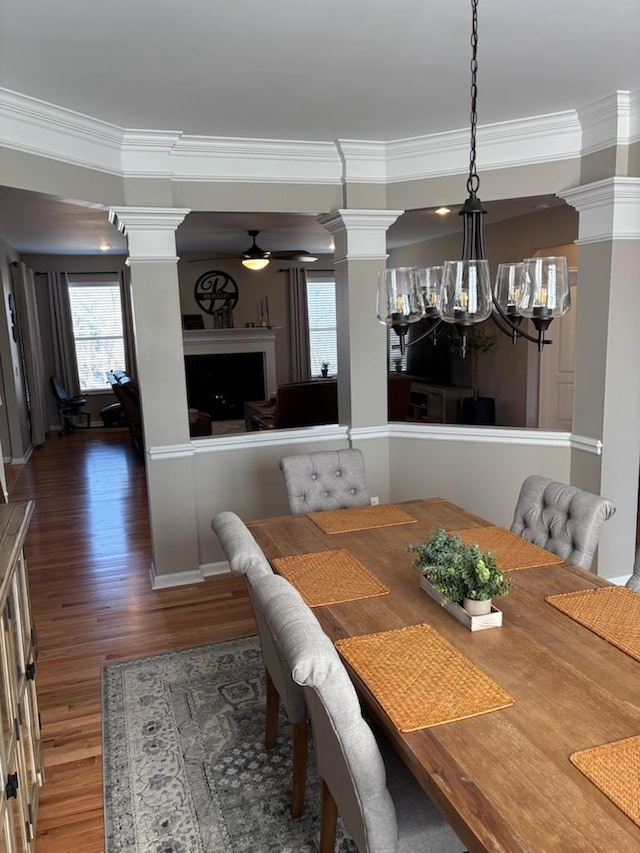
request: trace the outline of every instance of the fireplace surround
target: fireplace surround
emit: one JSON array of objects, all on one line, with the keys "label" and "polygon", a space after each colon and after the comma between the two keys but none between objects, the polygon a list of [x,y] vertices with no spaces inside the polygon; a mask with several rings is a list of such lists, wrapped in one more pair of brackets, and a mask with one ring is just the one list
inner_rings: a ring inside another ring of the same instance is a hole
[{"label": "fireplace surround", "polygon": [[276,328],[252,327],[253,328],[189,330],[183,331],[183,340],[188,401],[189,407],[206,412],[215,420],[229,420],[243,417],[243,405],[245,401],[266,398],[270,390],[277,387],[275,351]]}]

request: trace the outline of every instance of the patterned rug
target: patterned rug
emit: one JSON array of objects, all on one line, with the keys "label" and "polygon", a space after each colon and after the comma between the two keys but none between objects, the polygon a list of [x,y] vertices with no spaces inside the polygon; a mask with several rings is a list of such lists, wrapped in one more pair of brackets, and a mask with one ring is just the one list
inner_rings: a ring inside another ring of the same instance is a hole
[{"label": "patterned rug", "polygon": [[[310,751],[305,812],[300,819],[292,820],[289,813],[292,758],[289,724],[281,717],[277,747],[269,753],[264,748],[265,718],[264,671],[257,637],[246,638],[107,665],[103,668],[103,731],[106,853],[267,853],[304,853],[318,849],[319,823],[319,788],[312,747]],[[355,845],[339,831],[339,853],[355,853]]]}]

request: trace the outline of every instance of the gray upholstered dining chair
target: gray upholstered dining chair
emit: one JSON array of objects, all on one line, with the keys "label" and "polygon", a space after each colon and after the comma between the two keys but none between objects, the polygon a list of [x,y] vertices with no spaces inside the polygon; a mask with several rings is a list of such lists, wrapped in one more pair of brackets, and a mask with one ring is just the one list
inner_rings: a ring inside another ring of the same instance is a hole
[{"label": "gray upholstered dining chair", "polygon": [[345,449],[334,451],[322,451],[283,457],[280,461],[280,467],[283,474],[290,511],[294,515],[317,511],[369,505],[370,497],[367,486],[364,459],[360,449]]},{"label": "gray upholstered dining chair", "polygon": [[640,549],[636,552],[636,556],[634,564],[633,573],[627,582],[625,587],[627,587],[639,593],[640,593]]},{"label": "gray upholstered dining chair", "polygon": [[279,655],[266,625],[260,603],[256,601],[255,587],[261,578],[273,576],[273,571],[263,552],[242,520],[233,512],[225,511],[213,517],[211,524],[227,557],[231,570],[243,575],[256,622],[265,666],[266,696],[266,723],[265,746],[268,751],[276,746],[279,706],[281,700],[292,727],[293,757],[293,773],[291,807],[291,816],[297,818],[303,813],[306,782],[308,746],[308,714],[302,689],[292,680],[290,671]]},{"label": "gray upholstered dining chair", "polygon": [[275,644],[291,667],[293,679],[304,689],[313,729],[318,769],[321,780],[321,826],[320,853],[333,853],[338,810],[346,829],[355,842],[359,853],[416,853],[427,850],[431,853],[460,853],[464,846],[387,742],[384,755],[370,727],[363,717],[356,691],[336,650],[314,615],[297,592],[283,577],[275,576],[260,580],[256,586],[256,595]]},{"label": "gray upholstered dining chair", "polygon": [[615,513],[615,505],[608,500],[575,487],[538,475],[531,475],[523,481],[510,530],[523,538],[549,551],[586,569],[590,569],[599,538],[602,524]]}]

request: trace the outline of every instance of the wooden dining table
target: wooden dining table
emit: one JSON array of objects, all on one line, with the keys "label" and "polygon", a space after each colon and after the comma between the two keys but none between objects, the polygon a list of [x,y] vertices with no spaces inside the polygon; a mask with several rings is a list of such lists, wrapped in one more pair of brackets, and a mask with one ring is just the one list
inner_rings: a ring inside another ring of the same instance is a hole
[{"label": "wooden dining table", "polygon": [[523,850],[538,853],[629,853],[640,850],[640,828],[569,761],[571,753],[640,734],[640,663],[549,604],[546,596],[608,585],[606,581],[566,561],[512,572],[511,592],[495,602],[504,615],[502,627],[472,632],[420,589],[419,575],[407,546],[422,543],[434,529],[484,528],[491,523],[440,497],[398,503],[416,522],[327,535],[307,516],[287,516],[252,522],[249,527],[268,559],[345,548],[390,589],[388,594],[313,608],[323,628],[333,641],[426,622],[510,695],[514,704],[499,710],[410,732],[400,732],[363,681],[350,670],[367,714],[380,726],[412,773],[472,853],[518,853]]}]

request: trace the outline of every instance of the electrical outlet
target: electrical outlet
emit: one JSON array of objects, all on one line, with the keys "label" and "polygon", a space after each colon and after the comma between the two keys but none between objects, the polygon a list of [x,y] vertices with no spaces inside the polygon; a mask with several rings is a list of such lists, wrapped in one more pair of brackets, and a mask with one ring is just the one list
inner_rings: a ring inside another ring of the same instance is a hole
[{"label": "electrical outlet", "polygon": [[379,497],[377,496],[370,498],[371,504],[372,505],[379,505]]}]

